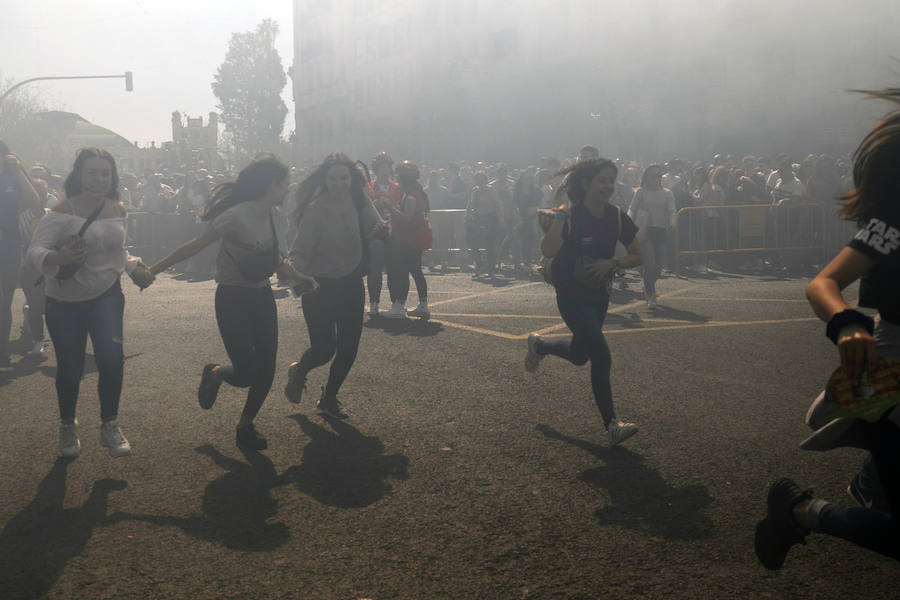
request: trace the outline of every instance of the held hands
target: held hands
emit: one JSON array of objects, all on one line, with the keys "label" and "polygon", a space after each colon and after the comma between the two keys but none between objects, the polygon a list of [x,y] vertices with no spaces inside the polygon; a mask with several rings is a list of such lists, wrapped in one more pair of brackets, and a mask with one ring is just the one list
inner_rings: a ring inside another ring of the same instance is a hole
[{"label": "held hands", "polygon": [[847,370],[851,378],[855,380],[862,376],[871,360],[876,356],[874,340],[871,334],[862,325],[848,325],[839,332],[837,343],[842,366]]},{"label": "held hands", "polygon": [[142,290],[150,286],[155,280],[155,276],[151,270],[147,266],[141,263],[131,272],[130,276],[133,282]]}]

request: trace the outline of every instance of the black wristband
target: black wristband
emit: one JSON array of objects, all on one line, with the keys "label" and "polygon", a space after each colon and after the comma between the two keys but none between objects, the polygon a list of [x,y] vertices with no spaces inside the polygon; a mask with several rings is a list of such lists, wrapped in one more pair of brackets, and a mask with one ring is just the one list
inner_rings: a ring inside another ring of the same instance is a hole
[{"label": "black wristband", "polygon": [[871,317],[852,309],[847,309],[835,314],[828,322],[826,329],[826,336],[835,344],[837,344],[837,339],[840,332],[843,328],[849,325],[862,325],[871,335],[874,330],[874,321]]}]

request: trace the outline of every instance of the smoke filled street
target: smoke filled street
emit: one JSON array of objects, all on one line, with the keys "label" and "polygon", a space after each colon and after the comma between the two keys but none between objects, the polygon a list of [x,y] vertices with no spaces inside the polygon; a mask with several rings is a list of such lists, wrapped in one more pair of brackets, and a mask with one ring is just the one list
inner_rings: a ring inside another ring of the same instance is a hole
[{"label": "smoke filled street", "polygon": [[[658,283],[659,309],[649,312],[634,285],[613,293],[605,333],[613,351],[612,384],[619,410],[640,425],[640,432],[621,446],[609,448],[590,393],[587,371],[550,356],[533,375],[522,368],[528,332],[567,333],[555,307],[553,289],[540,281],[473,281],[468,274],[429,275],[432,320],[366,318],[357,363],[339,394],[349,420],[324,420],[313,408],[327,372],[314,371],[299,407],[284,400],[285,366],[309,345],[297,299],[276,288],[280,330],[279,365],[274,386],[255,423],[270,441],[264,454],[235,447],[234,426],[245,392],[224,386],[212,411],[196,404],[201,364],[226,359],[213,314],[213,281],[187,282],[163,275],[146,291],[125,287],[126,378],[120,412],[134,456],[111,460],[97,442],[96,370],[89,356],[79,409],[83,447],[78,460],[56,459],[55,355],[22,358],[3,386],[4,417],[0,439],[0,590],[2,598],[568,598],[892,597],[897,563],[842,541],[819,535],[791,553],[782,572],[766,573],[753,554],[753,526],[765,503],[765,484],[779,473],[814,483],[817,496],[844,503],[849,477],[862,461],[862,451],[803,452],[797,446],[808,434],[802,417],[838,360],[802,294],[808,280],[717,274],[678,279],[669,274]],[[22,321],[21,296],[13,304],[13,347]]]}]

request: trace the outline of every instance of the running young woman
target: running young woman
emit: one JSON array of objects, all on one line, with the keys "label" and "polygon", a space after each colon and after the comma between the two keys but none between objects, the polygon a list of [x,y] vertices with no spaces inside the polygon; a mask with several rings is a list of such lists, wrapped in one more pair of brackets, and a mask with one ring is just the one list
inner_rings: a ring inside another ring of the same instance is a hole
[{"label": "running young woman", "polygon": [[267,439],[255,429],[254,421],[271,387],[275,375],[278,338],[277,312],[269,278],[275,272],[284,279],[303,280],[304,276],[298,273],[279,255],[273,210],[283,202],[290,185],[288,168],[274,157],[266,156],[256,160],[241,170],[235,181],[221,184],[214,189],[201,219],[210,225],[203,234],[179,247],[149,268],[155,275],[196,254],[217,240],[223,240],[216,261],[216,279],[215,310],[219,331],[231,364],[210,363],[203,368],[197,399],[202,409],[210,409],[215,402],[222,381],[235,387],[248,388],[247,398],[236,429],[236,442],[239,447],[258,450],[267,448]]},{"label": "running young woman", "polygon": [[[530,372],[536,371],[543,357],[551,353],[579,366],[591,361],[591,386],[612,447],[637,433],[637,425],[617,419],[614,409],[610,379],[611,353],[602,331],[609,304],[609,287],[614,269],[636,267],[642,262],[640,245],[636,238],[637,228],[629,217],[617,207],[607,202],[615,189],[617,169],[614,163],[606,159],[598,158],[581,161],[557,173],[553,177],[565,176],[564,182],[556,192],[557,201],[568,196],[572,203],[568,216],[562,209],[556,211],[541,242],[542,255],[552,258],[551,272],[559,313],[573,334],[569,339],[543,340],[538,333],[529,334],[525,368]],[[620,258],[614,258],[617,240],[627,248],[627,254]]]},{"label": "running young woman", "polygon": [[138,258],[130,256],[125,247],[126,210],[119,200],[118,177],[115,160],[106,150],[86,147],[79,152],[64,185],[65,198],[41,219],[33,235],[27,258],[33,270],[42,274],[46,299],[45,318],[57,359],[56,386],[60,416],[59,447],[62,457],[79,456],[81,447],[77,431],[76,404],[83,373],[87,338],[90,334],[98,373],[98,390],[101,417],[100,444],[108,449],[110,456],[119,457],[131,454],[131,447],[118,426],[118,413],[124,373],[123,326],[124,297],[120,285],[121,274],[126,271],[138,287],[145,288],[153,282],[154,276]]},{"label": "running young woman", "polygon": [[302,308],[311,344],[299,361],[290,364],[284,395],[293,403],[300,404],[309,372],[333,359],[328,378],[316,407],[326,416],[341,419],[347,418],[337,395],[355,360],[362,331],[365,292],[362,279],[368,265],[368,241],[386,239],[390,230],[388,223],[382,221],[367,193],[365,177],[357,165],[344,154],[335,153],[328,156],[319,167],[299,185],[296,217],[298,235],[290,251],[290,259],[298,270],[315,277],[320,289],[302,296]]},{"label": "running young woman", "polygon": [[[853,175],[855,188],[845,196],[841,211],[846,219],[857,222],[861,228],[854,238],[808,285],[806,293],[814,312],[827,323],[826,334],[836,345],[841,364],[857,379],[876,355],[900,360],[900,178],[897,167],[900,162],[900,112],[899,108],[888,115],[863,140],[855,153]],[[844,539],[900,561],[900,406],[886,411],[875,424],[860,420],[853,424],[869,440],[870,454],[866,464],[873,466],[869,478],[880,484],[883,506],[872,507],[871,490],[859,489],[859,475],[848,490],[861,506],[847,507],[816,499],[790,479],[782,478],[770,485],[767,501],[767,516],[756,526],[755,549],[760,562],[769,569],[780,569],[792,545],[803,543],[811,530]],[[854,310],[843,297],[842,290],[859,279],[859,305],[878,310],[875,319]],[[900,105],[900,91],[894,89],[870,94]]]},{"label": "running young woman", "polygon": [[[388,285],[393,307],[384,315],[389,318],[403,319],[406,315],[428,319],[430,315],[427,298],[427,283],[422,270],[422,255],[424,250],[431,247],[430,229],[425,216],[428,209],[428,198],[418,180],[420,175],[418,167],[410,161],[404,161],[396,167],[396,174],[402,197],[399,203],[391,205],[391,241],[388,264]],[[419,301],[417,307],[407,313],[406,304],[409,291],[409,278],[411,274],[415,283]],[[427,231],[427,240],[420,236]]]}]

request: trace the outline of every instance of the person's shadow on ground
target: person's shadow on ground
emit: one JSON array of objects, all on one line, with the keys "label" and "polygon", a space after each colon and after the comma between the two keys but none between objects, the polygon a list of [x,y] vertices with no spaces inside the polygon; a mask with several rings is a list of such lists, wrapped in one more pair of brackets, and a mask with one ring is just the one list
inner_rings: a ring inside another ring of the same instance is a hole
[{"label": "person's shadow on ground", "polygon": [[622,447],[609,448],[564,435],[548,425],[542,424],[535,428],[547,438],[562,441],[582,449],[601,459],[605,465],[584,471],[578,478],[596,489],[605,490],[608,503],[595,511],[594,516],[602,525],[615,524],[669,539],[707,539],[715,534],[714,523],[702,512],[713,502],[706,487],[699,485],[675,487],[664,481],[658,473],[645,465],[643,457]]},{"label": "person's shadow on ground", "polygon": [[443,324],[431,321],[426,321],[416,317],[407,317],[403,319],[392,319],[382,316],[375,318],[367,318],[364,327],[368,329],[377,329],[394,336],[407,335],[411,337],[431,337],[436,335],[443,330]]},{"label": "person's shadow on ground", "polygon": [[278,504],[271,494],[271,489],[279,485],[274,466],[269,458],[254,450],[242,450],[248,464],[226,456],[210,445],[205,445],[195,449],[199,453],[210,457],[215,464],[226,471],[222,476],[208,484],[203,495],[201,514],[187,517],[164,515],[152,515],[117,512],[110,516],[111,521],[132,520],[180,528],[188,535],[202,539],[218,542],[231,549],[250,551],[268,551],[283,545],[290,537],[288,527],[282,522],[270,523],[266,521],[277,514]]},{"label": "person's shadow on ground", "polygon": [[384,444],[376,437],[366,436],[344,421],[333,419],[326,419],[332,430],[312,422],[302,413],[289,417],[296,420],[310,440],[304,448],[301,464],[289,468],[282,476],[283,480],[292,482],[298,490],[324,504],[341,508],[361,508],[374,503],[392,491],[388,478],[408,480],[408,457],[401,455],[384,455]]},{"label": "person's shadow on ground", "polygon": [[128,484],[122,480],[103,479],[95,481],[84,505],[78,508],[63,508],[66,491],[66,469],[73,459],[59,458],[38,486],[35,498],[21,511],[9,520],[0,535],[0,582],[4,600],[10,600],[42,597],[51,590],[68,561],[82,552],[90,539],[94,528],[111,524],[106,515],[109,495],[112,491],[124,489]]}]

